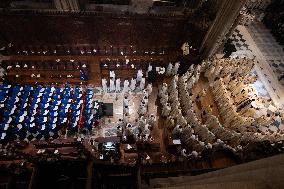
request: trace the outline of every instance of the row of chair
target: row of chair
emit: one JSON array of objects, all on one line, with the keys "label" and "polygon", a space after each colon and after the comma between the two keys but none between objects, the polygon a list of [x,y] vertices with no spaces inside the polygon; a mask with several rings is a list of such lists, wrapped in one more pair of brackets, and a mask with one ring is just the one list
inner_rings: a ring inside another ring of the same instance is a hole
[{"label": "row of chair", "polygon": [[[86,90],[80,87],[75,87],[67,86],[63,87],[43,86],[36,86],[36,87],[25,85],[27,86],[17,85],[13,86],[9,84],[0,85],[0,102],[2,118],[0,127],[1,139],[5,139],[8,134],[19,136],[21,133],[25,138],[27,132],[36,137],[37,135],[52,132],[58,132],[63,127],[67,127],[76,130],[79,126],[81,128],[86,126],[87,129],[91,129],[96,117],[91,110],[95,108],[99,109],[98,105],[94,106],[97,102],[93,102],[93,92],[91,88]],[[79,121],[83,115],[89,120],[81,126]]]}]

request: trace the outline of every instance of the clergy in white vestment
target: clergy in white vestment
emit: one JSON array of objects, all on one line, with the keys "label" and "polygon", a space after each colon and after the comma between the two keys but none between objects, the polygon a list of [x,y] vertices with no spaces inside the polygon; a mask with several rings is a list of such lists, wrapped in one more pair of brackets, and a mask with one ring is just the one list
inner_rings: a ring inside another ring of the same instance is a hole
[{"label": "clergy in white vestment", "polygon": [[114,79],[110,79],[110,92],[116,91],[115,90],[115,88]]},{"label": "clergy in white vestment", "polygon": [[136,77],[137,82],[140,82],[142,79],[143,75],[143,71],[141,70],[142,69],[138,70],[137,75],[137,79]]},{"label": "clergy in white vestment", "polygon": [[136,87],[136,80],[132,78],[131,81],[130,87],[131,91],[134,91]]},{"label": "clergy in white vestment", "polygon": [[107,93],[105,92],[107,92],[107,80],[106,79],[102,79],[102,86],[103,92]]},{"label": "clergy in white vestment", "polygon": [[149,64],[146,74],[146,77],[148,77],[148,74],[151,70],[152,72],[152,66],[153,65]]},{"label": "clergy in white vestment", "polygon": [[129,106],[129,100],[127,96],[125,96],[123,100],[123,106]]},{"label": "clergy in white vestment", "polygon": [[180,64],[179,62],[176,62],[174,68],[172,70],[172,74],[175,75],[179,72],[178,71]]},{"label": "clergy in white vestment", "polygon": [[123,90],[124,92],[128,92],[129,90],[129,82],[130,81],[126,80],[124,82]]},{"label": "clergy in white vestment", "polygon": [[120,92],[121,90],[120,83],[120,79],[118,79],[120,78],[116,79],[116,92]]},{"label": "clergy in white vestment", "polygon": [[143,90],[145,87],[145,78],[142,78],[140,84],[140,90]]}]

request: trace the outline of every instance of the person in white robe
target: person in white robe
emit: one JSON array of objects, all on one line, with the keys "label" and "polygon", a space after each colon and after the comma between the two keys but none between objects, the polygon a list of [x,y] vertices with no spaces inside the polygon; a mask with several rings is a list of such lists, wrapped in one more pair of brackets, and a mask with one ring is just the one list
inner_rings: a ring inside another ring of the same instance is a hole
[{"label": "person in white robe", "polygon": [[105,92],[107,92],[107,80],[106,79],[102,79],[102,86],[103,92],[107,93]]},{"label": "person in white robe", "polygon": [[136,87],[136,80],[132,78],[131,81],[130,87],[131,91],[134,91]]},{"label": "person in white robe", "polygon": [[110,92],[114,92],[115,90],[115,88],[114,79],[110,79]]},{"label": "person in white robe", "polygon": [[121,90],[120,83],[120,79],[118,79],[120,78],[116,79],[116,86],[115,84],[116,88],[116,92],[120,92]]},{"label": "person in white robe", "polygon": [[129,90],[129,82],[130,81],[126,80],[124,82],[123,90],[124,92],[128,92]]},{"label": "person in white robe", "polygon": [[137,79],[136,77],[137,82],[141,82],[143,76],[143,72],[140,68],[140,70],[138,70],[137,75]]},{"label": "person in white robe", "polygon": [[139,90],[143,90],[145,87],[145,78],[142,78],[140,84],[139,88],[141,89]]},{"label": "person in white robe", "polygon": [[152,72],[152,68],[153,69],[151,64],[149,64],[146,74],[146,77],[148,77],[148,74],[151,70]]},{"label": "person in white robe", "polygon": [[127,96],[124,96],[123,102],[123,106],[129,106],[129,100]]}]

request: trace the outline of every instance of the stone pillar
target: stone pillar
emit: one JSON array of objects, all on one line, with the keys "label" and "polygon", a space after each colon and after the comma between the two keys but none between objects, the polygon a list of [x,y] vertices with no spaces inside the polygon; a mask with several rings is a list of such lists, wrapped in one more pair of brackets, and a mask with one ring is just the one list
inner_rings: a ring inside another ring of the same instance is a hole
[{"label": "stone pillar", "polygon": [[215,54],[219,48],[225,41],[226,37],[231,30],[232,32],[232,27],[236,25],[235,22],[238,16],[241,9],[244,5],[246,0],[223,0],[223,1],[218,12],[216,17],[213,23],[209,29],[203,41],[200,50],[201,48],[201,57],[203,58],[207,58]]}]

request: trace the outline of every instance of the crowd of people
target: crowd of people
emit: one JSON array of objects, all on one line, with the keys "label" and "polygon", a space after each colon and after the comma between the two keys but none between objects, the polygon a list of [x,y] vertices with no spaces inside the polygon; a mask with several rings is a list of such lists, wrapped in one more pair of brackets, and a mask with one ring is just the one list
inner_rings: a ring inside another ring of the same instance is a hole
[{"label": "crowd of people", "polygon": [[[161,107],[161,115],[166,121],[165,126],[174,139],[180,139],[182,143],[181,155],[187,157],[200,157],[204,150],[220,146],[230,149],[235,152],[241,151],[246,144],[254,142],[268,141],[272,144],[284,140],[283,132],[273,124],[277,120],[283,120],[283,112],[275,107],[270,99],[259,96],[253,84],[258,78],[251,72],[255,61],[247,59],[226,59],[211,58],[198,65],[192,65],[183,75],[179,75],[179,62],[169,64],[164,70],[156,69],[157,73],[165,74],[170,81],[161,84],[158,88],[158,95]],[[17,139],[30,140],[56,138],[62,128],[77,131],[81,128],[91,130],[98,119],[99,104],[94,97],[94,90],[71,86],[58,87],[52,86],[35,86],[2,84],[0,96],[1,114],[1,139],[5,140],[13,138]],[[131,143],[139,142],[144,143],[152,143],[154,139],[152,131],[157,124],[157,119],[156,115],[149,113],[149,99],[153,89],[153,85],[145,80],[152,69],[150,64],[146,73],[138,69],[136,77],[122,82],[116,75],[114,71],[110,71],[109,87],[106,79],[102,79],[101,95],[108,93],[123,93],[123,115],[116,124],[116,133],[122,142]],[[131,121],[130,102],[131,94],[140,94],[141,100],[136,111],[138,117],[135,122]],[[208,105],[208,96],[213,98],[213,103]],[[207,84],[199,85],[201,81]]]},{"label": "crowd of people", "polygon": [[[63,86],[65,87],[43,86],[39,85],[35,87],[27,85],[17,85],[3,84],[0,86],[1,126],[0,130],[1,132],[1,140],[9,140],[13,139],[26,140],[57,138],[59,132],[63,129],[76,130],[79,128],[83,128],[92,129],[93,124],[98,117],[98,102],[94,101],[93,96],[94,95],[93,90],[75,86]],[[92,111],[97,110],[96,113]]]},{"label": "crowd of people", "polygon": [[102,92],[105,93],[122,93],[120,92],[126,93],[131,92],[142,91],[145,87],[145,83],[146,81],[144,76],[143,78],[143,72],[142,70],[138,70],[136,78],[131,78],[131,80],[130,81],[126,79],[123,83],[123,86],[122,86],[120,78],[116,78],[115,72],[114,71],[110,71],[110,76],[109,85],[108,87],[108,83],[106,79],[102,79]]},{"label": "crowd of people", "polygon": [[[153,137],[151,135],[151,131],[153,128],[155,124],[156,119],[155,115],[151,114],[148,114],[149,106],[149,96],[151,95],[152,91],[152,85],[153,84],[149,83],[146,88],[141,91],[141,98],[139,106],[137,110],[136,109],[138,116],[137,121],[134,123],[130,121],[130,117],[132,116],[129,111],[129,107],[130,95],[129,93],[124,93],[123,96],[124,96],[123,101],[123,118],[118,120],[117,127],[117,136],[119,136],[123,141],[134,142],[151,142],[153,141]],[[135,125],[138,129],[138,132],[135,132]]]},{"label": "crowd of people", "polygon": [[[251,142],[269,141],[272,144],[278,142],[282,142],[284,138],[283,132],[272,124],[276,118],[283,119],[283,113],[272,104],[271,100],[258,96],[253,84],[258,77],[250,73],[254,65],[254,61],[247,59],[221,59],[213,58],[202,62],[202,64],[195,66],[192,65],[186,73],[181,76],[175,75],[169,84],[164,83],[159,86],[159,92],[160,102],[162,106],[162,116],[168,120],[166,126],[174,138],[178,138],[182,141],[184,148],[181,152],[183,155],[199,157],[203,150],[212,148],[215,145],[221,145],[236,152],[240,150],[247,144]],[[201,74],[208,80],[208,87],[201,90],[197,93],[194,89],[199,80]],[[210,90],[214,100],[214,104],[206,105],[208,89]],[[274,106],[274,111],[270,114],[265,111]],[[219,112],[217,113],[212,110],[215,105]],[[201,108],[197,105],[201,104]]]}]

